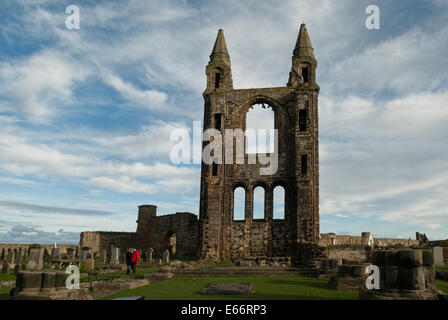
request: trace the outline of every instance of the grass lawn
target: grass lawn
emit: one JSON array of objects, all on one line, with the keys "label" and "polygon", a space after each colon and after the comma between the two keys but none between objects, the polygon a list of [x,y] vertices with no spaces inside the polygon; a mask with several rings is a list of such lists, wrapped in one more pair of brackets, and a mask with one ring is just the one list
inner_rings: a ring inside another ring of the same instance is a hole
[{"label": "grass lawn", "polygon": [[448,283],[447,281],[437,280],[436,281],[436,288],[446,293],[448,293]]},{"label": "grass lawn", "polygon": [[444,265],[446,266],[437,266],[434,268],[439,269],[448,270],[448,264]]},{"label": "grass lawn", "polygon": [[[295,277],[267,276],[265,277],[202,277],[198,278],[186,277],[176,277],[163,281],[151,283],[147,286],[142,287],[130,290],[125,290],[115,294],[101,298],[103,300],[108,300],[113,298],[120,297],[144,295],[146,300],[217,300],[221,299],[244,300],[258,299],[277,300],[321,299],[358,299],[358,291],[339,291],[333,290],[328,287],[329,279],[321,279],[306,277]],[[250,282],[254,284],[254,290],[252,295],[205,295],[198,293],[210,284],[216,282]]]},{"label": "grass lawn", "polygon": [[11,269],[9,274],[5,274],[0,272],[0,281],[8,281],[15,280],[16,278],[15,274],[14,276],[14,271],[12,270]]},{"label": "grass lawn", "polygon": [[0,288],[0,300],[8,300],[10,297],[10,292],[12,288],[13,287],[3,287],[5,288]]},{"label": "grass lawn", "polygon": [[118,271],[109,273],[102,275],[91,276],[83,277],[81,278],[81,282],[95,281],[100,280],[110,279],[123,278],[130,278],[143,279],[144,275],[149,273],[158,271],[160,269],[158,268],[138,268],[138,265],[137,267],[137,271],[136,275],[133,275],[131,270],[131,274],[127,275],[125,271]]}]

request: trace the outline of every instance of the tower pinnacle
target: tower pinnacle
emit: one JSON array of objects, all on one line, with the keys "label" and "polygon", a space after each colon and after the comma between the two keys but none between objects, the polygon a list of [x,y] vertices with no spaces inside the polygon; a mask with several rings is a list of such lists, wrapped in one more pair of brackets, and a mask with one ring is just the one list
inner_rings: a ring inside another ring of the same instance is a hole
[{"label": "tower pinnacle", "polygon": [[210,56],[210,61],[219,60],[230,60],[230,58],[227,49],[226,43],[225,41],[223,29],[219,29],[218,33],[212,52]]},{"label": "tower pinnacle", "polygon": [[293,54],[294,57],[302,57],[309,56],[314,57],[313,48],[311,44],[310,38],[305,24],[303,23],[302,22],[299,33]]}]

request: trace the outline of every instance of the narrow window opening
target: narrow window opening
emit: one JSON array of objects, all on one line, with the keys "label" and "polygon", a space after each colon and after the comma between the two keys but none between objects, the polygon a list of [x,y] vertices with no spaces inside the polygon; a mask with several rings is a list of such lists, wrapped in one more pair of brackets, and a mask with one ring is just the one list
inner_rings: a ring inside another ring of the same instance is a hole
[{"label": "narrow window opening", "polygon": [[307,130],[307,110],[305,109],[303,109],[299,111],[299,127],[302,132]]},{"label": "narrow window opening", "polygon": [[308,171],[308,156],[306,154],[302,154],[304,155],[301,155],[301,174],[306,174]]},{"label": "narrow window opening", "polygon": [[218,165],[215,163],[213,163],[212,166],[212,176],[217,176],[218,174]]},{"label": "narrow window opening", "polygon": [[254,189],[253,194],[253,219],[264,219],[265,217],[265,191],[263,187],[259,186]]},{"label": "narrow window opening", "polygon": [[220,73],[216,73],[215,76],[215,88],[219,88],[220,86]]},{"label": "narrow window opening", "polygon": [[233,220],[236,221],[240,221],[245,220],[245,200],[246,192],[244,188],[240,187],[239,187],[234,190],[233,199]]},{"label": "narrow window opening", "polygon": [[282,186],[278,186],[274,188],[273,195],[273,219],[285,219],[285,190]]},{"label": "narrow window opening", "polygon": [[214,128],[218,130],[221,130],[221,114],[214,114]]},{"label": "narrow window opening", "polygon": [[302,77],[303,83],[305,83],[309,82],[309,71],[308,67],[303,67],[302,70]]}]

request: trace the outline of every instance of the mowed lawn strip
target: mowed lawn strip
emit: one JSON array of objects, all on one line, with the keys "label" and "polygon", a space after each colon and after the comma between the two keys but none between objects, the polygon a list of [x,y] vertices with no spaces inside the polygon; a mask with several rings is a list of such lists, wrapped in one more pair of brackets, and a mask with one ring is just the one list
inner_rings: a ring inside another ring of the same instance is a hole
[{"label": "mowed lawn strip", "polygon": [[[103,300],[107,300],[119,297],[134,296],[145,296],[145,300],[217,300],[221,299],[242,300],[260,299],[261,300],[290,300],[313,299],[358,299],[358,291],[337,291],[329,288],[328,283],[328,279],[321,279],[306,277],[297,277],[267,276],[265,277],[201,277],[197,278],[189,277],[176,277],[163,281],[151,283],[146,286],[130,290],[124,290],[115,294],[101,298]],[[220,295],[200,294],[199,292],[212,283],[225,282],[245,283],[249,282],[254,284],[253,294],[249,295]]]}]

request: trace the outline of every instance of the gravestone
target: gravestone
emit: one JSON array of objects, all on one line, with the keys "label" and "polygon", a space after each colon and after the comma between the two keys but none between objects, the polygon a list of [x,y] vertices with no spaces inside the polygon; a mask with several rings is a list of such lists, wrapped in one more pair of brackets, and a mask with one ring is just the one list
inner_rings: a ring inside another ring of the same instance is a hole
[{"label": "gravestone", "polygon": [[16,265],[21,263],[22,257],[22,248],[18,248],[15,253],[15,257],[14,262]]},{"label": "gravestone", "polygon": [[15,262],[15,251],[11,250],[8,250],[8,255],[6,261],[10,264],[14,264]]},{"label": "gravestone", "polygon": [[443,266],[445,265],[443,257],[443,248],[438,246],[434,247],[433,246],[434,264],[436,266]]},{"label": "gravestone", "polygon": [[17,275],[19,271],[20,272],[22,269],[22,268],[21,264],[16,264],[14,268],[14,274]]},{"label": "gravestone", "polygon": [[43,262],[46,263],[50,262],[51,258],[50,254],[49,254],[47,249],[46,248],[42,250],[44,251],[43,254]]},{"label": "gravestone", "polygon": [[94,269],[94,260],[93,258],[89,258],[85,260],[85,268],[90,271],[93,271]]},{"label": "gravestone", "polygon": [[51,260],[59,260],[61,259],[60,248],[53,248],[51,254]]},{"label": "gravestone", "polygon": [[111,265],[116,265],[120,263],[119,258],[120,260],[120,248],[116,247],[112,247],[111,252],[110,266]]},{"label": "gravestone", "polygon": [[253,289],[253,284],[251,283],[212,283],[212,284],[207,287],[207,288],[199,292],[202,294],[251,294]]},{"label": "gravestone", "polygon": [[152,248],[150,248],[149,251],[149,263],[152,264],[153,262],[153,253],[154,249]]},{"label": "gravestone", "polygon": [[163,253],[162,262],[165,263],[169,263],[169,252],[167,248]]},{"label": "gravestone", "polygon": [[10,265],[9,263],[5,261],[3,264],[2,269],[2,273],[7,274],[9,274],[10,269]]},{"label": "gravestone", "polygon": [[158,261],[158,265],[162,265],[162,259],[159,258]]},{"label": "gravestone", "polygon": [[102,264],[106,264],[107,262],[107,251],[105,250],[101,250],[99,258],[99,263]]},{"label": "gravestone", "polygon": [[81,250],[80,257],[82,261],[86,260],[89,256],[88,257],[89,252],[91,256],[90,249],[90,247],[82,247]]},{"label": "gravestone", "polygon": [[67,248],[67,254],[68,260],[73,260],[75,257],[75,253],[76,255],[75,250],[76,252],[75,248]]},{"label": "gravestone", "polygon": [[42,270],[43,264],[43,256],[44,252],[43,248],[39,245],[36,244],[31,246],[29,252],[29,258],[26,270],[33,270],[37,269],[38,270]]}]

